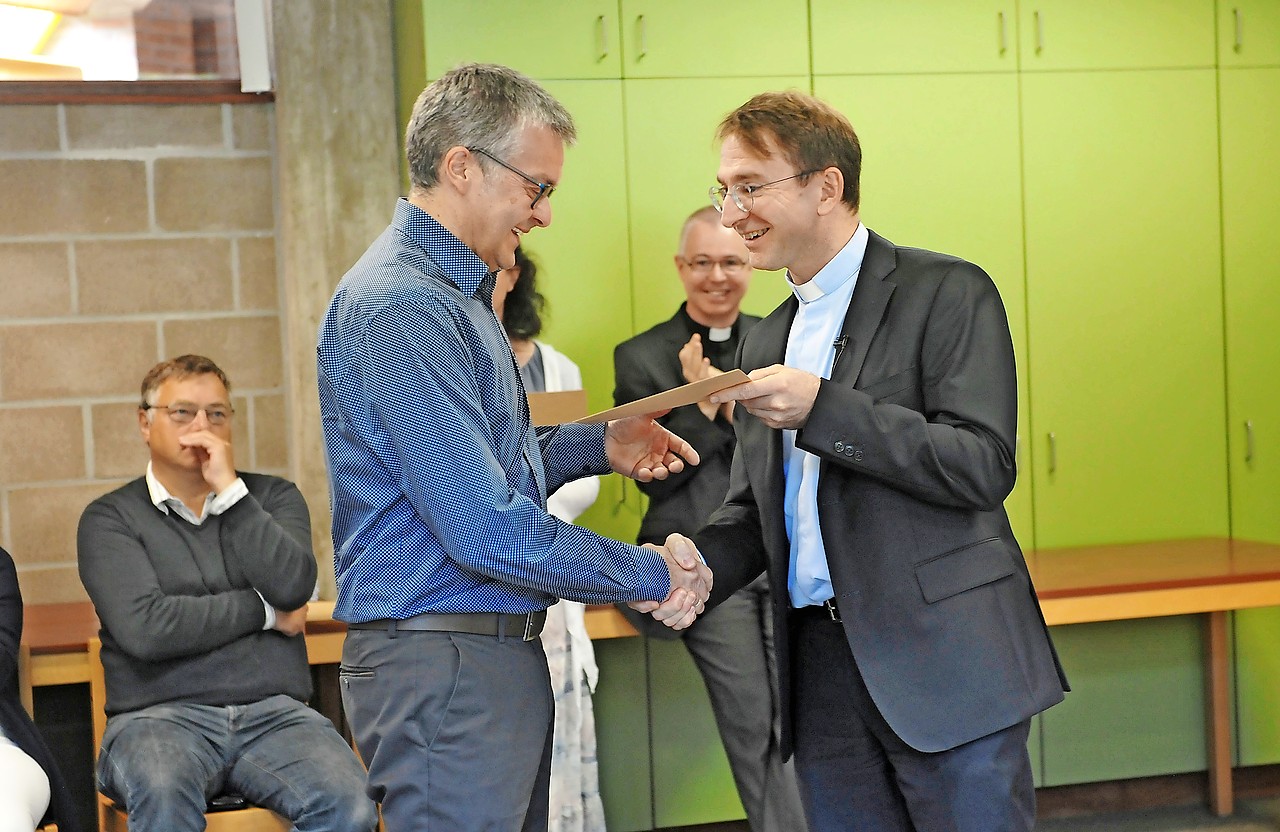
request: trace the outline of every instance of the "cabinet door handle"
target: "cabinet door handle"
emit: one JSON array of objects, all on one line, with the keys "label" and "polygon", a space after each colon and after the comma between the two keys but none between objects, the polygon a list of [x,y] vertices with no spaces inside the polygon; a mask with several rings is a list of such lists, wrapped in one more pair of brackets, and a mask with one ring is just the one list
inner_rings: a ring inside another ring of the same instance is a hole
[{"label": "cabinet door handle", "polygon": [[1042,52],[1044,47],[1042,16],[1040,10],[1033,11],[1035,30],[1035,52],[1038,54]]},{"label": "cabinet door handle", "polygon": [[1242,13],[1238,7],[1233,9],[1234,29],[1234,51],[1239,52],[1242,50],[1243,31]]},{"label": "cabinet door handle", "polygon": [[1056,473],[1057,464],[1056,455],[1056,434],[1049,431],[1048,436],[1049,452],[1048,471],[1050,475]]},{"label": "cabinet door handle", "polygon": [[608,47],[605,15],[599,15],[596,22],[598,60],[604,60],[608,55]]},{"label": "cabinet door handle", "polygon": [[1007,50],[1005,15],[1003,11],[997,12],[998,22],[998,34],[999,54],[1004,55]]},{"label": "cabinet door handle", "polygon": [[1246,463],[1252,463],[1254,459],[1255,451],[1253,423],[1252,420],[1245,420],[1245,427],[1246,436],[1245,455],[1244,459]]},{"label": "cabinet door handle", "polygon": [[638,59],[644,58],[647,54],[647,28],[645,20],[645,16],[642,14],[637,16],[636,22],[638,42]]}]

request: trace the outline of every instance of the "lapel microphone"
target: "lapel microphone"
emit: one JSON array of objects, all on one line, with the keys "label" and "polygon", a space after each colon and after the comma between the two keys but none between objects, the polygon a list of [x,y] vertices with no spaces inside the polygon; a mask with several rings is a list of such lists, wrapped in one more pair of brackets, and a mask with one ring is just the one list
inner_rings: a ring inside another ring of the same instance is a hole
[{"label": "lapel microphone", "polygon": [[831,343],[835,351],[832,363],[832,368],[834,369],[849,341],[849,336],[846,334],[841,334]]}]

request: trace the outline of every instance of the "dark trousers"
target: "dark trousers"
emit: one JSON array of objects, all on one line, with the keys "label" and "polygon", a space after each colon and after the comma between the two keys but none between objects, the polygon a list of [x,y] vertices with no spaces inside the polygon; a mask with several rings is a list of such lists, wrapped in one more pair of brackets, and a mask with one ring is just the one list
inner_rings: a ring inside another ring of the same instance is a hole
[{"label": "dark trousers", "polygon": [[400,631],[393,637],[383,630],[352,630],[346,636],[340,673],[343,702],[361,754],[367,766],[370,796],[381,803],[386,832],[545,832],[548,826],[549,786],[554,704],[542,641],[444,632]]},{"label": "dark trousers", "polygon": [[1035,798],[1027,746],[1030,720],[946,751],[925,754],[900,741],[878,711],[855,664],[842,626],[819,612],[796,612],[791,621],[794,650],[795,762],[810,832],[1029,832],[1034,828]]}]

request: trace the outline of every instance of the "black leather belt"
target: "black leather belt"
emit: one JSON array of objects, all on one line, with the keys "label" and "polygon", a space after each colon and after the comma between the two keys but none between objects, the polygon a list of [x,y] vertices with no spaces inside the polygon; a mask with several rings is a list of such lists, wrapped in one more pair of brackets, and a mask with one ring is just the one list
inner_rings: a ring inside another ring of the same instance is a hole
[{"label": "black leather belt", "polygon": [[348,629],[367,630],[384,630],[393,638],[398,631],[419,631],[452,632],[503,637],[518,637],[527,642],[539,637],[545,623],[546,610],[523,614],[477,613],[424,613],[405,619],[382,619],[348,624]]},{"label": "black leather belt", "polygon": [[818,605],[810,605],[794,609],[793,613],[797,615],[803,615],[807,617],[816,617],[826,620],[838,623],[842,621],[839,609],[834,599],[829,599]]}]

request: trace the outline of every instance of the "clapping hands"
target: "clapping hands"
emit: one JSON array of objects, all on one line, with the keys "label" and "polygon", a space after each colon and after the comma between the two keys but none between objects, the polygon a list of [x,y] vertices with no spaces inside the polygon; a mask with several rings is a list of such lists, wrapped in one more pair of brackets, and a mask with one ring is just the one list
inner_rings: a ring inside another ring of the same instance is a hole
[{"label": "clapping hands", "polygon": [[636,601],[629,604],[631,608],[643,613],[651,614],[655,619],[676,630],[687,628],[703,612],[713,584],[713,575],[701,558],[691,539],[678,534],[671,534],[662,547],[649,544],[644,545],[661,553],[670,573],[670,591],[665,600],[659,601]]}]

